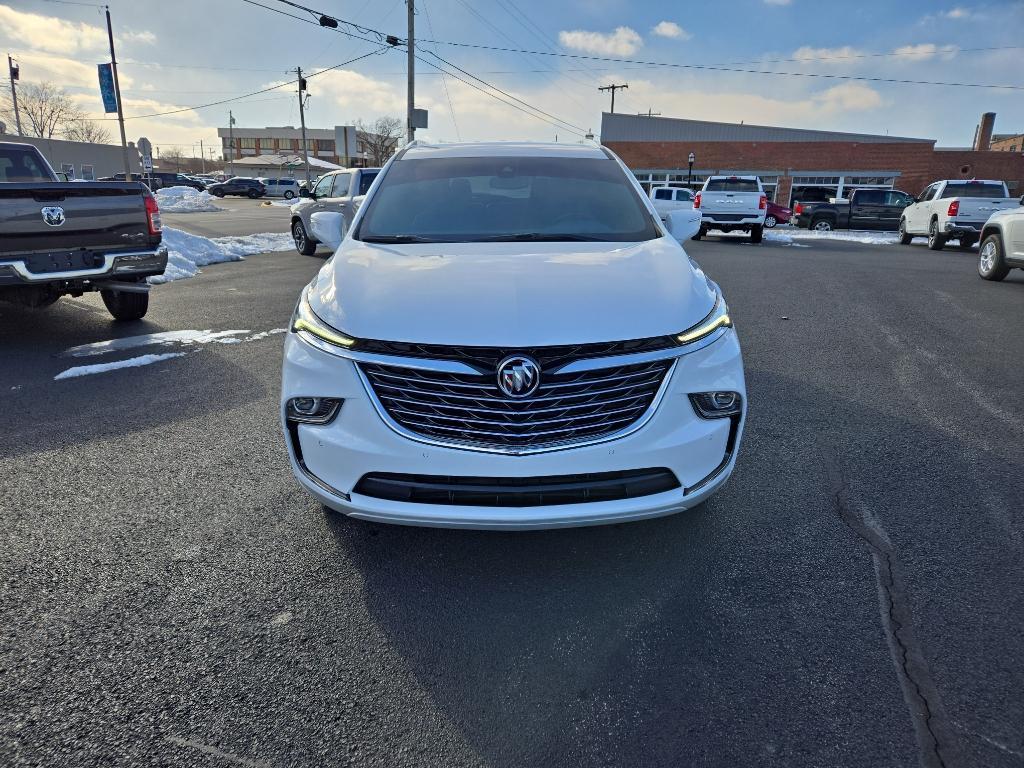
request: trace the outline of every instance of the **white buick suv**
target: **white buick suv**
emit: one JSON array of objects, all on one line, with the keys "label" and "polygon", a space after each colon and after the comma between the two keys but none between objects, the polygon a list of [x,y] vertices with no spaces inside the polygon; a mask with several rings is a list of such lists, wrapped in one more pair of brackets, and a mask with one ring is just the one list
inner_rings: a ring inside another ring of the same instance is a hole
[{"label": "white buick suv", "polygon": [[740,347],[722,293],[680,247],[700,226],[699,211],[673,211],[664,225],[630,172],[609,150],[592,145],[536,144],[413,144],[400,151],[380,173],[335,253],[301,295],[285,343],[281,414],[293,470],[302,485],[327,506],[353,517],[400,524],[499,529],[550,528],[638,520],[682,511],[703,502],[726,481],[735,464],[747,407]]}]

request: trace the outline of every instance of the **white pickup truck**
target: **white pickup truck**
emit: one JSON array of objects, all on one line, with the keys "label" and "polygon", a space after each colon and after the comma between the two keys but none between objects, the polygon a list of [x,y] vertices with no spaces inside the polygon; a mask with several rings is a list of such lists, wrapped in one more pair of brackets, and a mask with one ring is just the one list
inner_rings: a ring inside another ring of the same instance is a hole
[{"label": "white pickup truck", "polygon": [[910,244],[914,237],[924,236],[928,237],[928,248],[941,251],[949,240],[958,240],[960,249],[968,249],[978,242],[985,223],[993,213],[1018,206],[1018,199],[1009,197],[1006,185],[1003,181],[972,180],[946,180],[934,182],[925,189],[913,204],[905,208],[898,226],[900,242],[905,245]]},{"label": "white pickup truck", "polygon": [[678,210],[687,210],[694,208],[694,194],[690,189],[665,186],[658,186],[650,189],[650,198],[659,216],[663,222],[667,222],[669,213]]},{"label": "white pickup truck", "polygon": [[767,207],[767,197],[758,176],[710,176],[695,198],[694,207],[701,211],[701,228],[692,239],[698,240],[710,230],[717,230],[726,233],[736,230],[749,232],[752,243],[761,243]]}]

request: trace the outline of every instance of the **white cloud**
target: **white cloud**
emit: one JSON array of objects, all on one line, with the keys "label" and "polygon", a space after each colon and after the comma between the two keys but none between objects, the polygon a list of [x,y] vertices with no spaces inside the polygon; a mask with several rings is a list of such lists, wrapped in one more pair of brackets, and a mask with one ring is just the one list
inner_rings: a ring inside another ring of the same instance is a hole
[{"label": "white cloud", "polygon": [[[405,92],[388,83],[351,70],[340,69],[327,72],[309,81],[309,91],[312,95],[312,105],[314,112],[318,109],[317,102],[322,99],[329,99],[339,106],[349,111],[354,109],[363,110],[368,113],[381,114],[387,113],[405,115]],[[418,102],[417,106],[427,106]]]},{"label": "white cloud", "polygon": [[863,51],[849,46],[834,48],[816,48],[804,45],[793,53],[792,58],[802,61],[813,61],[817,63],[827,63],[831,62],[848,63],[846,60],[863,56]]},{"label": "white cloud", "polygon": [[940,13],[940,16],[949,19],[957,20],[970,18],[973,15],[971,10],[963,7],[956,7],[954,8]]},{"label": "white cloud", "polygon": [[880,94],[869,86],[859,83],[847,83],[829,88],[822,92],[813,96],[812,101],[817,105],[819,109],[827,113],[858,111],[864,111],[881,107],[884,103]]},{"label": "white cloud", "polygon": [[769,5],[780,6],[785,6],[790,4],[792,0],[764,0],[765,4]]},{"label": "white cloud", "polygon": [[893,53],[905,60],[912,61],[923,61],[931,59],[937,56],[941,56],[943,60],[950,60],[956,56],[958,49],[956,46],[950,45],[939,46],[932,43],[909,45],[899,47],[893,50]]},{"label": "white cloud", "polygon": [[612,33],[602,33],[579,30],[569,31],[560,31],[559,40],[562,45],[568,48],[601,55],[632,55],[644,44],[640,35],[631,28],[623,26],[618,28]]},{"label": "white cloud", "polygon": [[662,21],[652,28],[651,33],[657,36],[674,39],[689,40],[693,35],[673,21]]},{"label": "white cloud", "polygon": [[[60,18],[15,10],[5,5],[0,5],[0,41],[15,49],[29,48],[67,55],[105,52],[108,48],[107,32],[102,26],[64,20]],[[127,31],[118,36],[119,40],[130,43],[156,44],[156,36],[150,31]]]}]

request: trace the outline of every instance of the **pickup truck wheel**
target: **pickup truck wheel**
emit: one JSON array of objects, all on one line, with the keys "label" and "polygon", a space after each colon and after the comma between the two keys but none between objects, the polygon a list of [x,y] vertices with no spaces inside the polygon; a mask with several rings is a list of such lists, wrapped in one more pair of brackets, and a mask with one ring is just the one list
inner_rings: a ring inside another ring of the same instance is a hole
[{"label": "pickup truck wheel", "polygon": [[751,227],[750,235],[750,239],[752,243],[761,243],[763,238],[763,227],[759,225]]},{"label": "pickup truck wheel", "polygon": [[910,245],[914,237],[906,231],[906,224],[905,220],[901,218],[898,227],[898,231],[899,243],[903,245]]},{"label": "pickup truck wheel", "polygon": [[773,215],[766,215],[764,223],[764,227],[770,229],[775,227],[778,223],[776,217]]},{"label": "pickup truck wheel", "polygon": [[979,275],[984,279],[992,281],[1001,281],[1006,277],[1010,270],[1003,257],[1001,240],[999,235],[994,234],[985,239],[979,251]]},{"label": "pickup truck wheel", "polygon": [[939,234],[937,221],[933,220],[929,226],[928,245],[929,249],[938,251],[943,249],[946,244],[946,238]]},{"label": "pickup truck wheel", "polygon": [[813,219],[810,228],[817,231],[833,231],[834,227],[833,223],[830,219],[824,218]]},{"label": "pickup truck wheel", "polygon": [[317,243],[311,240],[306,231],[303,222],[297,219],[292,226],[292,235],[298,252],[302,255],[313,255],[316,251]]},{"label": "pickup truck wheel", "polygon": [[109,290],[101,290],[101,297],[106,307],[115,320],[122,321],[131,321],[141,319],[148,311],[149,293],[124,292]]}]

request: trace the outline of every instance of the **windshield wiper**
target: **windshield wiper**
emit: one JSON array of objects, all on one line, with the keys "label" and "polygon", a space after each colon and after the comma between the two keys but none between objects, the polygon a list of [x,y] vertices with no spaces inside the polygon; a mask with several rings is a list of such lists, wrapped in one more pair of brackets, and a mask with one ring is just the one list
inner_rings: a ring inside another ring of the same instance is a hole
[{"label": "windshield wiper", "polygon": [[592,242],[596,242],[604,240],[598,237],[567,233],[559,233],[555,234],[549,233],[524,232],[502,235],[498,235],[477,239],[471,242]]},{"label": "windshield wiper", "polygon": [[429,243],[445,242],[440,240],[409,234],[404,234],[400,235],[389,235],[367,236],[361,238],[362,242],[375,243],[400,244]]}]

